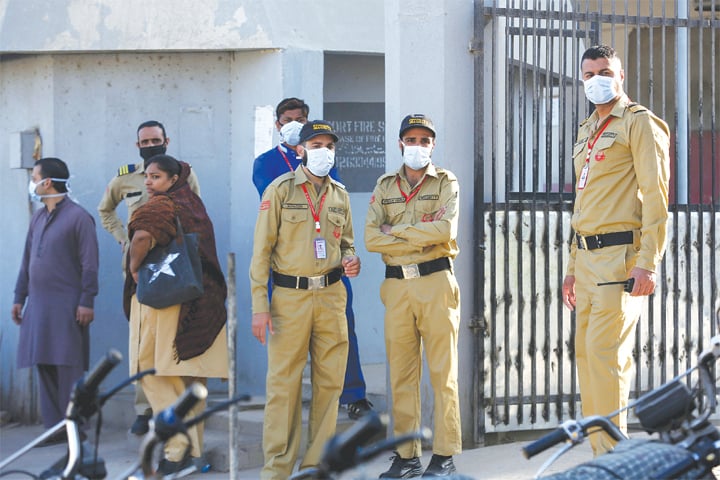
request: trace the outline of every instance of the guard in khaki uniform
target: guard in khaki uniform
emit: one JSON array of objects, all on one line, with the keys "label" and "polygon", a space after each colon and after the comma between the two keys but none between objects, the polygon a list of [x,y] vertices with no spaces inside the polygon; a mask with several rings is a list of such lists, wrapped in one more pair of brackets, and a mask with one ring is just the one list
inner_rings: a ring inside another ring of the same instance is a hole
[{"label": "guard in khaki uniform", "polygon": [[[607,415],[627,405],[632,376],[632,352],[635,328],[643,302],[642,297],[653,293],[656,283],[656,271],[665,250],[669,175],[669,133],[667,124],[644,107],[631,103],[622,88],[624,76],[620,60],[610,46],[594,46],[584,53],[581,64],[586,96],[597,108],[580,126],[573,154],[577,178],[575,203],[571,223],[574,231],[567,271],[562,290],[563,301],[568,308],[576,310],[575,346],[583,415]],[[598,455],[612,449],[615,442],[606,434],[598,433],[590,436],[594,454]],[[625,432],[627,425],[626,413],[612,419]]]},{"label": "guard in khaki uniform", "polygon": [[[343,387],[348,347],[348,335],[345,315],[346,291],[340,279],[343,274],[352,278],[360,272],[360,260],[355,254],[349,197],[343,186],[327,175],[334,164],[334,148],[338,138],[328,123],[318,120],[304,124],[300,134],[302,166],[275,179],[263,193],[256,225],[250,273],[252,300],[252,333],[264,346],[268,330],[268,365],[263,436],[264,466],[260,478],[284,480],[290,476],[296,461],[301,440],[302,376],[309,352],[311,359],[312,398],[310,410],[308,448],[299,468],[317,466],[326,442],[335,432],[340,397]],[[273,290],[272,299],[268,305],[268,278],[272,270]]]},{"label": "guard in khaki uniform", "polygon": [[[144,183],[145,179],[145,162],[155,155],[165,153],[170,140],[166,135],[164,126],[159,122],[151,120],[142,123],[137,130],[137,140],[136,145],[144,162],[124,165],[118,169],[118,174],[109,183],[97,208],[103,228],[111,234],[122,247],[122,270],[124,275],[128,243],[128,233],[116,210],[121,201],[125,200],[128,209],[127,218],[130,219],[135,210],[147,202],[148,196]],[[137,416],[130,430],[137,435],[146,434],[149,428],[148,423],[152,415],[152,409],[139,384],[137,382],[134,408]],[[191,189],[199,196],[200,191],[196,175],[192,170],[188,182]]]},{"label": "guard in khaki uniform", "polygon": [[[450,171],[435,166],[431,161],[436,134],[432,121],[427,116],[416,114],[405,117],[400,126],[399,142],[404,164],[398,171],[380,177],[371,198],[365,226],[365,243],[368,250],[381,253],[386,266],[385,279],[381,287],[381,298],[385,306],[385,339],[393,401],[392,408],[395,435],[418,430],[421,424],[420,386],[422,369],[422,350],[425,349],[434,393],[434,426],[433,455],[424,476],[450,476],[456,471],[452,456],[461,452],[461,429],[457,379],[458,371],[457,345],[460,316],[460,301],[459,288],[453,273],[452,261],[458,253],[456,240],[458,225],[458,181]],[[390,468],[380,478],[412,478],[423,474],[420,461],[421,443],[416,441],[400,445]]]}]

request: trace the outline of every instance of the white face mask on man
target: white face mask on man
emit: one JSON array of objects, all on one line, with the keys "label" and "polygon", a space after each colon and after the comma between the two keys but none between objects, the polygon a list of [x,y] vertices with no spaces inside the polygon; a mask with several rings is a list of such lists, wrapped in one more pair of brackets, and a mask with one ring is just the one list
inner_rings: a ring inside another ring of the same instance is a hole
[{"label": "white face mask on man", "polygon": [[31,200],[39,202],[42,198],[46,198],[59,197],[67,195],[70,191],[68,179],[50,178],[50,180],[57,182],[66,182],[68,192],[63,193],[51,194],[47,194],[41,195],[36,192],[37,186],[47,178],[45,178],[36,183],[32,181],[32,179],[29,180],[28,188],[28,192]]},{"label": "white face mask on man", "polygon": [[432,148],[418,145],[410,145],[410,146],[403,144],[403,160],[406,166],[414,170],[420,170],[426,167],[430,163]]},{"label": "white face mask on man", "polygon": [[292,146],[297,146],[300,142],[300,132],[304,124],[296,121],[291,121],[282,126],[280,130],[280,135],[282,142]]},{"label": "white face mask on man", "polygon": [[589,79],[584,81],[584,89],[586,97],[589,101],[596,105],[601,105],[612,101],[620,92],[616,90],[614,77],[609,77],[601,75],[594,75]]},{"label": "white face mask on man", "polygon": [[312,174],[318,177],[323,177],[327,176],[334,165],[335,152],[325,147],[313,149],[306,149],[307,161],[306,166]]}]

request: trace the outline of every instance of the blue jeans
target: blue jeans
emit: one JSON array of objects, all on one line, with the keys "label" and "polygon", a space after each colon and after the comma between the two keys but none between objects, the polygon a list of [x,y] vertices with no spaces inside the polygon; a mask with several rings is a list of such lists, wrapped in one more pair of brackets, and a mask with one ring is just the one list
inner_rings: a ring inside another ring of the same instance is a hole
[{"label": "blue jeans", "polygon": [[340,398],[340,404],[348,404],[366,398],[366,386],[360,363],[357,337],[355,331],[355,319],[352,305],[353,297],[351,284],[348,277],[343,276],[342,281],[345,286],[347,293],[346,315],[348,328],[348,353],[346,370],[343,391]]}]

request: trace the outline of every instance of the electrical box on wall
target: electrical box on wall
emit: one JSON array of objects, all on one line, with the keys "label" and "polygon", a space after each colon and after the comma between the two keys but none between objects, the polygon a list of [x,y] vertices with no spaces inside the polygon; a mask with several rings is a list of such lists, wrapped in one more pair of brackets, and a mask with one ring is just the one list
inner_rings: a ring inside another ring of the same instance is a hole
[{"label": "electrical box on wall", "polygon": [[42,157],[42,141],[40,136],[39,129],[19,132],[14,132],[10,134],[9,145],[9,164],[10,168],[21,168],[32,169],[36,160]]}]

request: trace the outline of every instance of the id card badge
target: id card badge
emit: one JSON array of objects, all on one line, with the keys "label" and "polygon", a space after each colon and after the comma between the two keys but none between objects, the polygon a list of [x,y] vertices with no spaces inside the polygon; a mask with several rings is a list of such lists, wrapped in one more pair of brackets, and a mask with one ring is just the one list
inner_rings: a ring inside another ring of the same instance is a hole
[{"label": "id card badge", "polygon": [[589,171],[589,164],[587,163],[586,162],[580,174],[577,187],[578,190],[581,190],[585,188],[587,182]]},{"label": "id card badge", "polygon": [[315,255],[316,259],[326,259],[326,243],[325,239],[321,237],[314,238],[314,245]]}]

